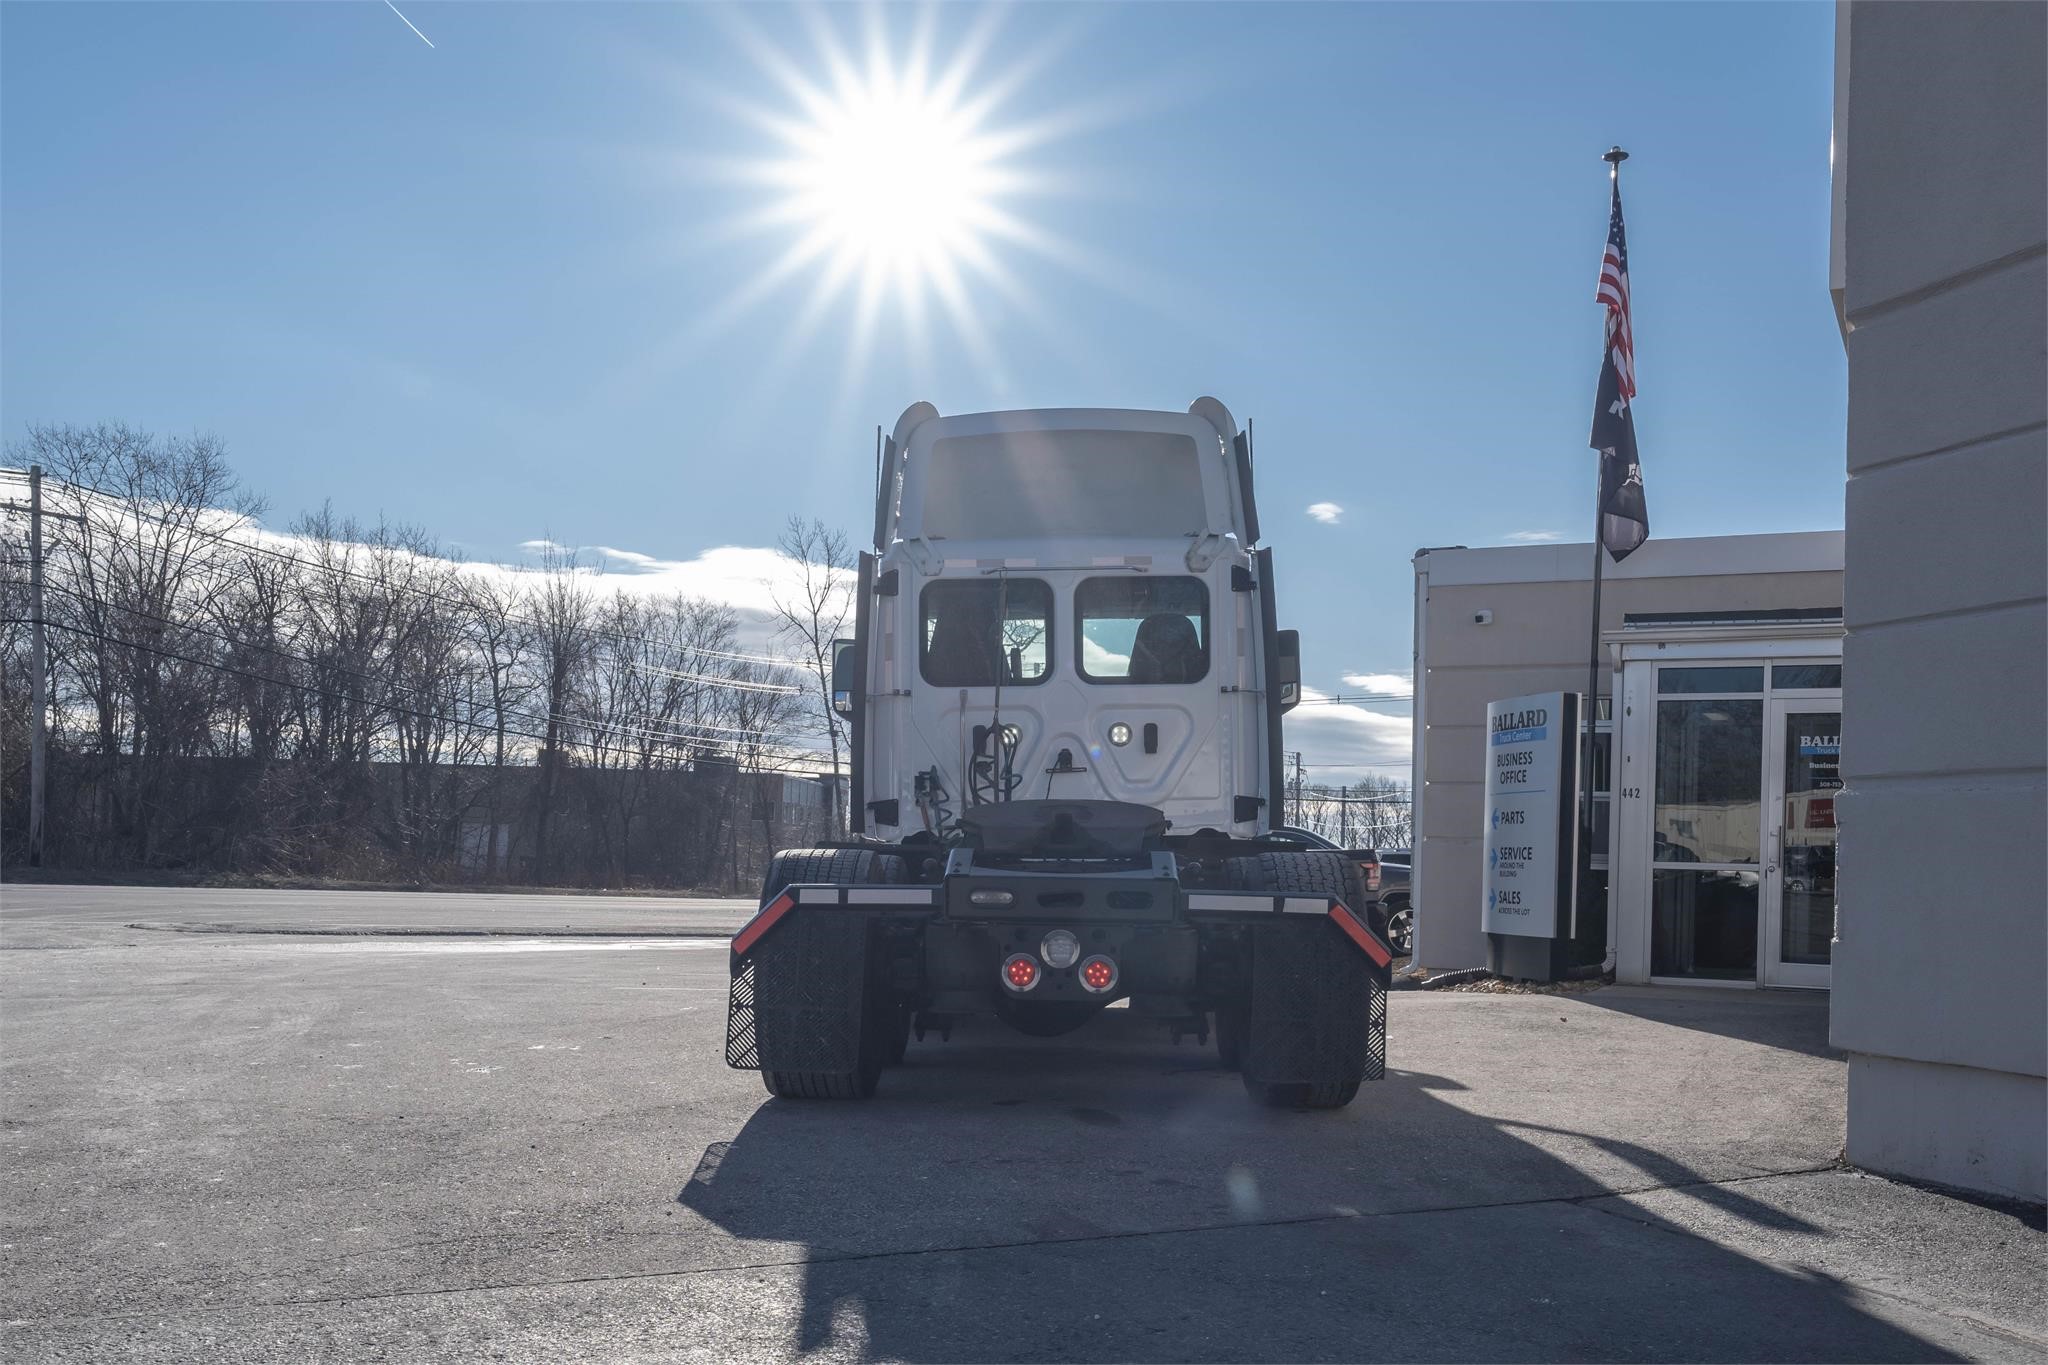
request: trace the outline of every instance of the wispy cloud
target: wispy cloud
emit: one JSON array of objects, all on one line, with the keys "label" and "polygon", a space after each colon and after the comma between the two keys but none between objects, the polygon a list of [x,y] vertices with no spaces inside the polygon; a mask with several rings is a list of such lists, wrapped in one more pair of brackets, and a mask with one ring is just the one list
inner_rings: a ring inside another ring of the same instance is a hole
[{"label": "wispy cloud", "polygon": [[1331,525],[1339,523],[1344,510],[1339,504],[1325,501],[1312,504],[1306,509],[1309,516],[1318,522]]},{"label": "wispy cloud", "polygon": [[[1409,717],[1340,703],[1303,706],[1289,714],[1287,721],[1289,746],[1303,750],[1315,768],[1316,780],[1339,784],[1355,782],[1368,775],[1406,779],[1410,762],[1413,723]],[[1328,695],[1313,688],[1303,687],[1305,700]]]},{"label": "wispy cloud", "polygon": [[432,49],[436,46],[397,8],[393,0],[384,0],[387,5],[406,25],[417,36]]},{"label": "wispy cloud", "polygon": [[1524,544],[1555,542],[1563,539],[1562,533],[1550,530],[1522,530],[1508,533],[1503,537],[1507,542]]},{"label": "wispy cloud", "polygon": [[1347,673],[1342,675],[1342,681],[1348,687],[1367,692],[1396,695],[1408,695],[1412,689],[1412,680],[1408,675],[1389,673]]}]

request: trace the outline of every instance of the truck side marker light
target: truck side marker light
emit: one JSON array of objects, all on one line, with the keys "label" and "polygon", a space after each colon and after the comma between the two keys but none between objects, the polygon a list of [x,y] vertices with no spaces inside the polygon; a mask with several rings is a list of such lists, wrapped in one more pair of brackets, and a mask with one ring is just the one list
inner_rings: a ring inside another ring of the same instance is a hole
[{"label": "truck side marker light", "polygon": [[1013,903],[1015,898],[1014,893],[1007,890],[993,889],[978,889],[970,892],[968,898],[971,904],[979,906],[1007,906]]},{"label": "truck side marker light", "polygon": [[766,906],[735,935],[731,944],[731,951],[735,957],[744,957],[759,940],[771,928],[795,906],[796,902],[788,892],[784,891]]},{"label": "truck side marker light", "polygon": [[1007,958],[1002,969],[1003,983],[1011,990],[1019,993],[1031,991],[1040,981],[1040,971],[1036,959],[1030,955],[1019,953]]},{"label": "truck side marker light", "polygon": [[1328,914],[1344,932],[1380,967],[1389,967],[1393,959],[1387,948],[1361,923],[1353,912],[1340,901],[1331,901]]}]

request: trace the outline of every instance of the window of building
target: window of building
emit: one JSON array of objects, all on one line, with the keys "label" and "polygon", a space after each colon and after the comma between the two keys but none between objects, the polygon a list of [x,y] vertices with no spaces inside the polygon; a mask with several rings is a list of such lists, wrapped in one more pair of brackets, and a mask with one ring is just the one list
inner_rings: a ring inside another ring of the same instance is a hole
[{"label": "window of building", "polygon": [[1657,688],[1660,694],[1692,694],[1761,693],[1764,689],[1763,666],[1666,666],[1657,668]]},{"label": "window of building", "polygon": [[1840,689],[1842,676],[1840,664],[1774,664],[1771,670],[1772,688],[1777,689]]},{"label": "window of building", "polygon": [[1755,864],[1759,861],[1764,704],[1758,699],[1663,700],[1658,703],[1653,859],[1658,863]]},{"label": "window of building", "polygon": [[920,672],[926,683],[947,688],[1041,684],[1051,668],[1052,590],[1044,580],[1001,576],[972,579],[944,579],[928,583],[921,593]]},{"label": "window of building", "polygon": [[1162,577],[1121,576],[1085,579],[1076,590],[1077,646],[1081,676],[1096,682],[1143,684],[1176,684],[1197,682],[1206,676],[1209,667],[1208,592],[1201,580],[1188,576]]}]

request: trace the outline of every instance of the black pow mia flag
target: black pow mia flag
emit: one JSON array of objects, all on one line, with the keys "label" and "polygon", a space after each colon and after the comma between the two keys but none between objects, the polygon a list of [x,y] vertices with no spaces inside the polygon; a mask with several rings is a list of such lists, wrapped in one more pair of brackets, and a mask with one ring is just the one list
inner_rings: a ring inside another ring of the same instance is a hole
[{"label": "black pow mia flag", "polygon": [[1609,234],[1603,254],[1596,300],[1606,307],[1606,338],[1590,443],[1600,453],[1599,518],[1601,543],[1617,563],[1647,540],[1649,526],[1632,413],[1635,385],[1629,280],[1624,226],[1617,182],[1613,192]]}]

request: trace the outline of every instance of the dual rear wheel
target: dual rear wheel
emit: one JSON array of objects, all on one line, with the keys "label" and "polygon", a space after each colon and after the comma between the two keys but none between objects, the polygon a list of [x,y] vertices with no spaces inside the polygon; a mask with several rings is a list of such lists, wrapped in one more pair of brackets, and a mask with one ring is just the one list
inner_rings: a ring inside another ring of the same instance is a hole
[{"label": "dual rear wheel", "polygon": [[[863,1002],[861,1027],[845,1059],[850,1065],[828,1069],[793,1069],[770,1066],[773,1056],[764,1056],[760,1075],[769,1094],[790,1099],[862,1099],[872,1096],[883,1068],[903,1061],[912,1028],[911,1010],[890,997],[879,979],[879,961],[862,938],[819,963],[797,961],[777,969],[798,979],[788,983],[797,990],[832,995],[832,982],[823,979],[835,971],[843,973],[848,952],[854,949],[866,972],[858,993]],[[765,905],[790,884],[891,884],[909,880],[902,858],[863,849],[786,850],[772,859],[762,887],[761,904]],[[849,919],[846,923],[865,936],[866,922]],[[771,1041],[765,1050],[770,1054],[776,1049]],[[798,919],[804,930],[813,927]]]},{"label": "dual rear wheel", "polygon": [[[1250,958],[1244,1000],[1217,1011],[1214,1023],[1219,1054],[1225,1064],[1239,1071],[1248,1096],[1264,1106],[1302,1109],[1339,1109],[1354,1100],[1366,1071],[1371,981],[1362,957],[1326,916],[1282,915],[1249,930]],[[1367,901],[1357,869],[1350,860],[1332,851],[1266,853],[1223,861],[1225,884],[1235,891],[1338,899],[1363,915]]]}]

